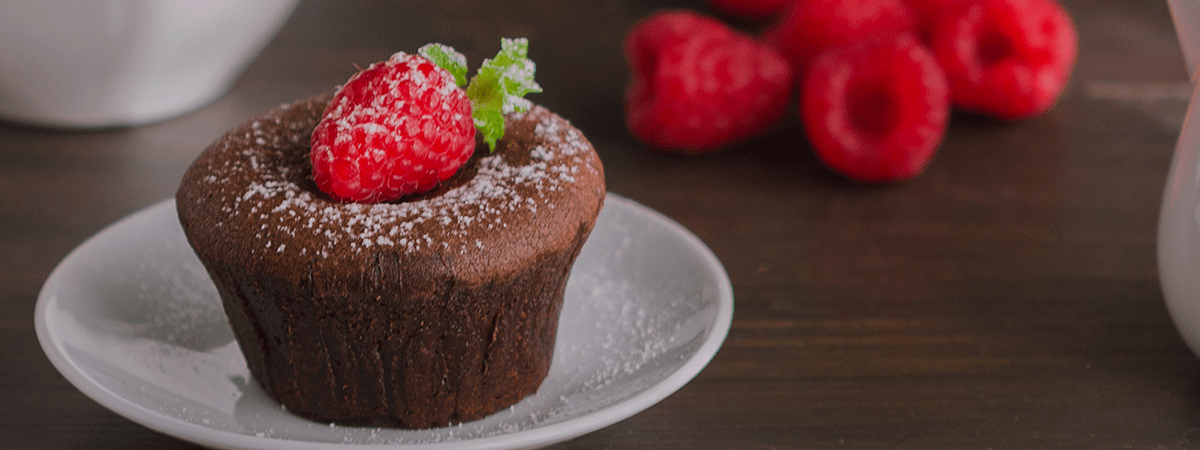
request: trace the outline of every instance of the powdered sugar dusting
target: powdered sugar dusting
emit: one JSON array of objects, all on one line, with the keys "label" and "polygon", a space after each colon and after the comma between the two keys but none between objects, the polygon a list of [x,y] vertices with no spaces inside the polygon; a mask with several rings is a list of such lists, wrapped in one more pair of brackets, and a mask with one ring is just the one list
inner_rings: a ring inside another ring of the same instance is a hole
[{"label": "powdered sugar dusting", "polygon": [[239,194],[220,201],[223,213],[232,216],[250,215],[265,224],[254,236],[262,245],[246,249],[252,252],[264,250],[274,253],[293,252],[304,256],[328,257],[337,249],[359,252],[384,248],[402,252],[411,252],[430,247],[465,253],[487,245],[472,237],[479,231],[508,228],[505,217],[533,216],[555,208],[554,193],[578,184],[582,173],[595,173],[599,170],[591,165],[593,149],[584,137],[562,119],[538,107],[529,112],[512,114],[512,119],[522,120],[528,117],[537,120],[534,131],[543,144],[530,148],[528,162],[515,166],[499,153],[478,160],[475,176],[471,180],[437,195],[398,203],[365,204],[335,202],[301,184],[306,180],[288,166],[267,164],[271,147],[288,138],[266,131],[279,128],[253,123],[243,141],[268,144],[244,146],[236,159],[203,180],[213,184],[222,184],[238,172],[246,172],[250,181]]}]

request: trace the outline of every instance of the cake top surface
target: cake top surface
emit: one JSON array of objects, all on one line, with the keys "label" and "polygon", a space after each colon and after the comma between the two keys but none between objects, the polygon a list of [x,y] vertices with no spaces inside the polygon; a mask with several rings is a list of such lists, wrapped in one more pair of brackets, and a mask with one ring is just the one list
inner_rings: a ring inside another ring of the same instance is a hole
[{"label": "cake top surface", "polygon": [[295,260],[342,262],[390,253],[404,259],[439,259],[447,266],[469,266],[480,260],[518,260],[536,255],[541,248],[552,248],[566,238],[562,230],[593,221],[604,196],[603,167],[587,139],[564,119],[540,107],[507,116],[509,133],[489,155],[484,144],[456,175],[428,193],[387,203],[367,204],[337,202],[313,185],[307,153],[309,137],[330,97],[320,96],[283,106],[234,129],[203,152],[186,174],[177,195],[178,210],[190,238],[222,254],[216,256],[263,264],[265,268]]}]

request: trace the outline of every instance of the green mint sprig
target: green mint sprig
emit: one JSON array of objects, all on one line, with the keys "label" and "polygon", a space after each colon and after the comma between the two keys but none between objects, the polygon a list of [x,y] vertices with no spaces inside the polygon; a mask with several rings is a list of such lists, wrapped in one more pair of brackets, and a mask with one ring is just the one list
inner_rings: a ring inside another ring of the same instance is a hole
[{"label": "green mint sprig", "polygon": [[505,131],[504,114],[527,111],[531,106],[530,101],[523,98],[525,94],[543,92],[534,79],[537,66],[527,57],[528,40],[524,38],[506,39],[501,40],[501,49],[495,58],[485,60],[468,85],[465,80],[467,69],[466,58],[451,47],[439,44],[430,44],[420,48],[419,53],[455,76],[457,84],[465,87],[465,91],[472,104],[472,115],[475,126],[489,146],[489,151],[494,151],[497,140],[503,136]]},{"label": "green mint sprig", "polygon": [[428,59],[438,66],[450,72],[455,78],[456,84],[461,87],[467,85],[466,74],[468,70],[466,57],[449,46],[435,43],[431,43],[422,47],[417,51],[420,55]]}]

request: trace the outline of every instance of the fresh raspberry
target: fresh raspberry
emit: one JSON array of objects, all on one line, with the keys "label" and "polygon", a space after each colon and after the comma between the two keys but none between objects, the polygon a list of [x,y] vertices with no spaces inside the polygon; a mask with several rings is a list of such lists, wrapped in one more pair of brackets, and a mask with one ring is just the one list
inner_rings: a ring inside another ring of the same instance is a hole
[{"label": "fresh raspberry", "polygon": [[713,8],[722,13],[733,17],[755,21],[760,21],[768,19],[779,13],[792,3],[800,0],[708,0],[708,2]]},{"label": "fresh raspberry", "polygon": [[712,151],[763,133],[783,118],[791,90],[791,71],[786,61],[772,50],[749,37],[736,32],[720,21],[690,11],[663,11],[645,18],[631,30],[625,39],[625,51],[632,70],[632,78],[626,93],[626,120],[632,135],[653,147],[685,153],[698,153]]},{"label": "fresh raspberry", "polygon": [[421,56],[397,53],[388,60],[374,64],[356,74],[338,90],[313,133],[311,154],[314,178],[318,188],[337,200],[370,203],[395,200],[405,195],[427,191],[455,173],[472,154],[475,142],[475,130],[471,113],[471,104],[465,92],[457,86],[454,75]]},{"label": "fresh raspberry", "polygon": [[870,40],[853,46],[828,51],[815,58],[803,83],[805,95],[801,102],[801,112],[804,128],[819,159],[830,168],[852,180],[863,182],[883,182],[907,179],[919,174],[928,163],[945,133],[950,109],[949,88],[944,74],[932,54],[914,35],[902,34]]},{"label": "fresh raspberry", "polygon": [[914,33],[918,30],[916,18],[904,0],[804,0],[796,2],[782,17],[780,21],[773,25],[764,32],[764,40],[789,59],[797,77],[802,77],[810,61],[820,53],[831,48],[852,45],[875,36],[905,32]]},{"label": "fresh raspberry", "polygon": [[437,43],[423,46],[418,55],[398,53],[357,73],[336,92],[312,135],[311,156],[314,180],[318,188],[336,200],[369,203],[395,200],[405,195],[426,192],[453,175],[473,154],[477,128],[491,150],[504,132],[504,114],[528,110],[531,104],[521,96],[542,90],[533,79],[536,67],[526,56],[528,41],[524,39],[502,39],[500,51],[494,59],[486,59],[465,90],[459,87],[466,84],[466,58],[451,48]]},{"label": "fresh raspberry", "polygon": [[928,45],[931,42],[933,29],[941,18],[955,13],[962,6],[974,1],[975,0],[906,0],[906,2],[916,18],[918,24],[919,34]]},{"label": "fresh raspberry", "polygon": [[934,30],[932,43],[935,54],[946,71],[951,87],[954,106],[961,109],[1009,120],[1034,116],[1051,108],[1066,85],[1077,54],[1077,40],[1075,28],[1069,16],[1055,0],[975,0],[939,21]]}]

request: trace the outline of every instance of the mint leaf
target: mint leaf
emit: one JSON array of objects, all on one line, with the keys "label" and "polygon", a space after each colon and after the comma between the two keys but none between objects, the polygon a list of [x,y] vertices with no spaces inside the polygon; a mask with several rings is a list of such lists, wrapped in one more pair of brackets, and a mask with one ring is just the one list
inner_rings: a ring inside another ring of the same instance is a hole
[{"label": "mint leaf", "polygon": [[418,54],[428,59],[438,66],[448,71],[453,75],[458,86],[464,86],[467,84],[466,75],[468,69],[467,64],[466,57],[449,46],[441,44],[432,43],[424,46],[418,50]]},{"label": "mint leaf", "polygon": [[541,88],[534,80],[536,65],[527,58],[528,40],[524,38],[517,39],[502,39],[500,52],[492,59],[487,59],[466,88],[466,92],[472,103],[473,119],[490,150],[494,151],[496,141],[504,134],[504,114],[525,111],[531,107],[531,103],[522,97],[527,94],[541,92]]},{"label": "mint leaf", "polygon": [[499,138],[503,136],[505,132],[505,117],[499,110],[488,110],[484,111],[474,110],[472,114],[475,126],[489,146],[489,151],[494,151],[495,145]]}]

